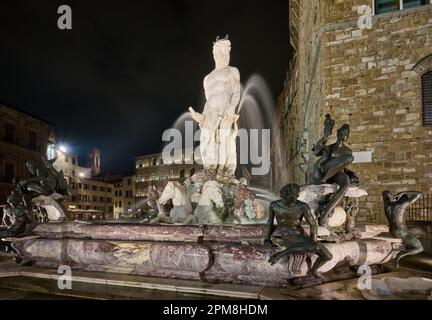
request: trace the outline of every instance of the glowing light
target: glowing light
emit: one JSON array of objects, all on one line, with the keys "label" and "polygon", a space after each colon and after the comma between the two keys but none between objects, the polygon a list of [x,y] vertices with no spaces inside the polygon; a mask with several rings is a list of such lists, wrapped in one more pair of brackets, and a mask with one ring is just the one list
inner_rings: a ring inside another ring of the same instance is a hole
[{"label": "glowing light", "polygon": [[82,172],[80,172],[79,175],[79,177],[83,178],[84,176],[85,178],[85,174]]},{"label": "glowing light", "polygon": [[68,149],[67,148],[65,145],[60,145],[59,148],[60,151],[64,153],[66,153]]}]

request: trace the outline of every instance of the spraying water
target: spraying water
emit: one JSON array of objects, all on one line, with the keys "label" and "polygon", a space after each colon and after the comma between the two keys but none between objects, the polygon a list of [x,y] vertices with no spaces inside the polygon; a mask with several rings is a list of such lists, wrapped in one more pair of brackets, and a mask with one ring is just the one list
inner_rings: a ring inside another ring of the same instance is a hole
[{"label": "spraying water", "polygon": [[191,112],[185,112],[181,115],[180,115],[174,123],[172,127],[172,128],[180,130],[182,132],[184,132],[185,126],[186,121],[193,121],[193,119],[190,113]]},{"label": "spraying water", "polygon": [[[275,103],[270,89],[263,77],[257,74],[253,74],[242,87],[241,95],[241,99],[237,108],[237,111],[240,115],[238,123],[239,128],[248,130],[253,129],[260,131],[267,129],[271,131],[272,136],[275,118]],[[194,122],[190,113],[186,111],[177,118],[172,127],[173,129],[177,129],[182,133],[183,139],[185,135],[186,122],[190,122],[194,123],[194,133],[198,128],[196,122]],[[263,186],[269,186],[268,177],[254,177],[252,184]],[[240,171],[246,170],[251,173],[252,165],[239,165]],[[258,141],[258,143],[253,142],[257,149],[262,152],[262,145],[263,141]],[[239,157],[239,143],[237,146],[237,154]],[[195,148],[199,143],[194,143]],[[249,144],[249,150],[251,150],[251,144]],[[264,150],[270,150],[269,146]]]},{"label": "spraying water", "polygon": [[270,89],[265,80],[260,75],[254,74],[248,80],[242,91],[242,96],[237,112],[240,113],[239,124],[239,128],[252,129],[273,129],[273,125],[275,114],[275,109],[274,100]]},{"label": "spraying water", "polygon": [[[239,128],[250,129],[272,129],[275,115],[275,109],[274,100],[270,89],[263,77],[257,74],[253,74],[248,80],[244,86],[242,86],[242,97],[236,111],[240,113],[239,124]],[[185,112],[177,118],[172,127],[173,128],[184,132],[185,125],[186,121],[193,121],[192,115],[188,112]]]}]

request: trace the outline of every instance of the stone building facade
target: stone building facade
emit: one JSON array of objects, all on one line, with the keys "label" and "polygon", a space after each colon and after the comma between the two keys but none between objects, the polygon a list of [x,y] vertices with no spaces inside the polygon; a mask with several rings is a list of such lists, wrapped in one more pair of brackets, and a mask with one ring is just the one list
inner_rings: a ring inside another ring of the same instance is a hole
[{"label": "stone building facade", "polygon": [[147,196],[147,187],[150,185],[156,186],[159,190],[163,190],[168,181],[179,181],[183,182],[186,178],[193,176],[198,170],[202,169],[202,165],[195,162],[195,159],[185,159],[185,157],[193,157],[193,153],[183,151],[182,153],[181,159],[177,159],[171,164],[165,164],[162,158],[162,154],[155,154],[138,157],[134,159],[135,165],[136,187],[136,197],[138,198]]},{"label": "stone building facade", "polygon": [[[114,213],[114,184],[100,175],[96,177],[91,174],[95,171],[91,162],[89,167],[81,166],[77,155],[61,146],[59,146],[54,135],[52,135],[47,151],[48,159],[56,159],[53,166],[59,171],[63,171],[66,180],[69,186],[69,199],[64,201],[64,205],[68,210],[71,218],[81,220],[100,220],[113,219]],[[100,152],[96,163],[100,169]],[[91,154],[98,149],[92,149],[89,153],[89,159]]]},{"label": "stone building facade", "polygon": [[122,215],[127,213],[130,210],[134,211],[136,209],[136,200],[135,202],[136,194],[136,175],[126,175],[121,177],[116,181],[114,183],[114,219],[120,219]]},{"label": "stone building facade", "polygon": [[[347,122],[351,127],[351,134],[348,144],[355,153],[356,162],[349,167],[358,174],[363,187],[370,193],[361,205],[362,210],[358,219],[373,222],[381,222],[385,219],[383,214],[381,192],[386,189],[394,192],[409,189],[421,190],[426,194],[432,193],[432,109],[431,105],[432,75],[432,7],[429,0],[425,1],[402,0],[398,1],[378,0],[290,0],[290,42],[293,52],[284,91],[279,98],[277,115],[279,124],[273,149],[273,185],[275,190],[288,181],[302,184],[311,182],[309,174],[316,159],[311,152],[312,146],[322,135],[324,115],[329,112],[335,118],[337,127]],[[372,9],[371,26],[363,24],[368,7]]]},{"label": "stone building facade", "polygon": [[31,159],[41,164],[42,161],[41,156],[45,156],[50,134],[52,131],[52,125],[47,121],[26,113],[0,102],[0,206],[5,205],[7,196],[9,195],[12,189],[12,180],[16,178],[16,181],[29,177],[25,162]]},{"label": "stone building facade", "polygon": [[70,201],[66,202],[70,215],[73,219],[84,220],[112,220],[114,217],[114,206],[113,202],[114,196],[114,184],[104,181],[78,177],[70,183],[69,193],[70,195]]}]

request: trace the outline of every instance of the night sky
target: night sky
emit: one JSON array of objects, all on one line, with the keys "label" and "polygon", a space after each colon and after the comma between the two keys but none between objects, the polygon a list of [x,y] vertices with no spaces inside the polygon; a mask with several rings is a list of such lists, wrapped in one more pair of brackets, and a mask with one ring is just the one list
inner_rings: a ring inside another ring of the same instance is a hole
[{"label": "night sky", "polygon": [[[202,80],[213,68],[212,43],[218,35],[223,36],[228,33],[232,42],[231,64],[240,70],[243,84],[254,73],[261,74],[269,84],[275,98],[281,93],[289,59],[288,0],[237,1],[181,0],[135,1],[70,1],[40,1],[0,0],[0,101],[53,122],[58,139],[79,155],[82,163],[89,148],[96,146],[102,150],[102,167],[105,172],[127,172],[132,170],[132,157],[161,151],[161,135],[190,105],[201,111],[203,98]],[[73,11],[73,30],[59,30],[57,8],[62,4],[70,5]]]}]

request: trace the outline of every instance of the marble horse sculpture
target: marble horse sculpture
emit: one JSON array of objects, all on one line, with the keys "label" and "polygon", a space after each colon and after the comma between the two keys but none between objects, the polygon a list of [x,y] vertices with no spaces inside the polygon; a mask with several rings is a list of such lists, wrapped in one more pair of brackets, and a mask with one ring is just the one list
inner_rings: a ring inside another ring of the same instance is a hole
[{"label": "marble horse sculpture", "polygon": [[194,214],[199,224],[221,224],[223,221],[224,208],[224,204],[222,190],[222,185],[216,181],[209,181],[204,184],[201,197],[195,210]]},{"label": "marble horse sculpture", "polygon": [[[320,244],[317,240],[317,232],[318,226],[312,213],[308,205],[298,200],[300,189],[297,184],[288,184],[281,189],[281,195],[282,199],[272,202],[269,209],[270,213],[267,225],[265,240],[266,245],[272,245],[271,236],[274,231],[274,219],[276,216],[277,224],[277,228],[286,247],[286,249],[271,256],[269,261],[272,265],[277,263],[283,257],[292,255],[312,253],[318,255],[311,269],[311,273],[316,277],[320,277],[318,271],[320,267],[333,258],[329,250]],[[303,218],[310,226],[310,236],[307,236],[301,225]]]},{"label": "marble horse sculpture", "polygon": [[324,133],[322,138],[314,145],[313,150],[314,154],[319,158],[314,167],[313,176],[315,183],[322,184],[329,183],[338,185],[338,190],[330,197],[329,202],[319,208],[319,225],[327,227],[330,218],[334,210],[343,199],[350,186],[358,184],[358,177],[346,167],[354,161],[351,149],[345,145],[350,133],[350,128],[348,124],[342,125],[337,131],[337,142],[327,146],[327,142],[332,133],[335,122],[328,113],[324,122]]},{"label": "marble horse sculpture", "polygon": [[196,219],[193,215],[193,210],[191,202],[190,197],[185,186],[178,182],[169,181],[158,201],[162,205],[166,204],[170,200],[172,200],[173,206],[168,217],[163,214],[159,214],[156,218],[151,221],[151,223],[163,222],[176,223],[183,223],[185,224],[193,222]]},{"label": "marble horse sculpture", "polygon": [[56,159],[48,161],[42,156],[42,166],[33,160],[27,160],[26,166],[31,176],[30,178],[19,182],[14,186],[13,190],[7,199],[7,204],[4,209],[3,224],[7,229],[0,231],[0,238],[13,237],[23,237],[29,235],[36,226],[41,222],[45,222],[49,220],[66,220],[66,210],[61,206],[61,202],[68,196],[68,186],[62,171],[58,171],[52,166]]},{"label": "marble horse sculpture", "polygon": [[395,269],[399,268],[400,259],[410,255],[415,255],[423,252],[423,247],[421,242],[409,231],[405,221],[405,214],[406,210],[422,196],[422,192],[411,191],[401,192],[397,194],[393,195],[388,191],[384,191],[382,195],[384,204],[384,211],[389,223],[389,228],[390,232],[394,237],[402,240],[405,248],[397,254],[394,260]]}]

